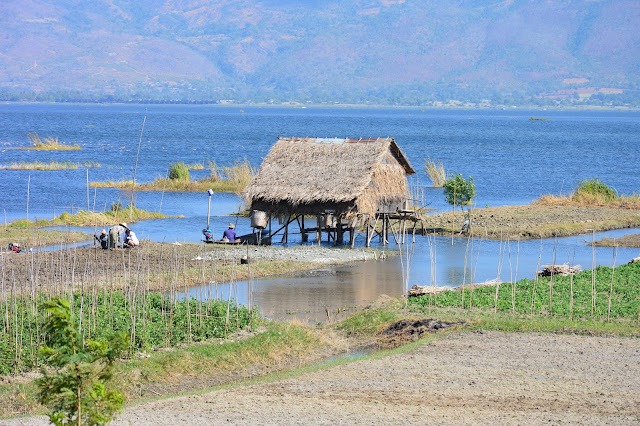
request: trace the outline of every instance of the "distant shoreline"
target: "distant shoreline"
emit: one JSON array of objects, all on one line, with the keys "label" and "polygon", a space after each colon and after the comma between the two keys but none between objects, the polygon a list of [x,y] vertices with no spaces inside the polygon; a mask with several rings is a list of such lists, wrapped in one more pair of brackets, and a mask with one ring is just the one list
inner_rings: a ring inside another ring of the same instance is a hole
[{"label": "distant shoreline", "polygon": [[640,107],[623,106],[609,107],[593,105],[567,106],[529,106],[525,105],[515,106],[506,105],[488,106],[480,106],[448,105],[431,106],[368,104],[312,104],[290,103],[271,104],[265,103],[205,103],[169,102],[165,103],[155,102],[80,102],[73,101],[63,102],[0,101],[0,105],[99,105],[103,106],[116,105],[165,106],[211,106],[229,108],[258,107],[265,108],[291,108],[295,109],[316,108],[338,108],[405,109],[422,110],[426,109],[435,110],[480,110],[493,111],[497,110],[514,111],[590,111],[617,112],[624,111],[635,112],[640,111]]}]

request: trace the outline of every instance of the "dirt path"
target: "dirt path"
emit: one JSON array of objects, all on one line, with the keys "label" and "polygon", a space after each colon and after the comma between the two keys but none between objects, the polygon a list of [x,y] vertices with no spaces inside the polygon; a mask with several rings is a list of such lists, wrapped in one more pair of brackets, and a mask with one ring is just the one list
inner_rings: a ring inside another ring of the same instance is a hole
[{"label": "dirt path", "polygon": [[[119,425],[196,424],[455,424],[638,424],[640,420],[640,340],[634,339],[545,334],[518,334],[494,332],[462,332],[452,334],[407,354],[399,354],[379,359],[363,360],[271,383],[234,387],[193,396],[186,396],[150,402],[127,408],[114,423]],[[42,418],[11,420],[7,424],[42,424]]]}]

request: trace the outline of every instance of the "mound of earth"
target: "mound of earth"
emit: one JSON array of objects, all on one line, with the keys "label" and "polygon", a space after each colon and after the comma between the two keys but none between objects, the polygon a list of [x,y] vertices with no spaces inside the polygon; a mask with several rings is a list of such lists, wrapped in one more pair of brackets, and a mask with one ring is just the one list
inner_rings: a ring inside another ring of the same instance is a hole
[{"label": "mound of earth", "polygon": [[436,319],[420,319],[416,320],[404,319],[394,323],[380,333],[380,342],[381,346],[390,348],[399,346],[403,344],[417,340],[426,333],[430,333],[449,328],[458,325],[468,325],[464,322],[447,322]]}]

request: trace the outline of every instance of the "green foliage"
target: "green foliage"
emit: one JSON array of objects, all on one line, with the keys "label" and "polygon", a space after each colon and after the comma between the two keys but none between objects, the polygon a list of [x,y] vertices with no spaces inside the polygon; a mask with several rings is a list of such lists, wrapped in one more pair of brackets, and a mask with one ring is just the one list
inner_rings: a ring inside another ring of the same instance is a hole
[{"label": "green foliage", "polygon": [[169,180],[184,180],[188,181],[190,179],[189,170],[188,166],[183,162],[174,163],[170,164],[168,175]]},{"label": "green foliage", "polygon": [[476,195],[476,189],[472,176],[467,180],[464,179],[461,174],[456,174],[444,182],[443,187],[445,198],[448,203],[453,206],[458,206],[462,207],[471,205],[473,199]]},{"label": "green foliage", "polygon": [[[587,270],[572,276],[563,276],[543,277],[537,280],[523,279],[514,284],[502,283],[498,288],[497,305],[495,297],[496,289],[493,285],[464,291],[464,307],[485,310],[494,310],[508,312],[512,311],[512,291],[515,290],[514,311],[520,314],[552,315],[556,316],[580,318],[591,318],[592,270]],[[596,292],[593,318],[605,318],[609,317],[608,304],[613,271],[613,290],[611,294],[611,318],[635,320],[640,318],[640,262],[614,268],[600,266],[595,269]],[[420,306],[463,307],[463,302],[461,289],[442,292],[436,296],[428,295],[410,299],[410,303]],[[571,301],[571,288],[573,284],[573,308]]]},{"label": "green foliage", "polygon": [[597,179],[591,179],[587,180],[583,180],[577,188],[573,197],[582,198],[594,198],[606,202],[615,201],[618,197],[617,191],[606,184]]},{"label": "green foliage", "polygon": [[[130,350],[149,350],[159,347],[171,347],[184,342],[203,341],[212,338],[224,337],[229,333],[248,327],[252,320],[252,313],[245,306],[237,306],[233,302],[228,306],[227,301],[215,300],[204,302],[193,300],[172,300],[166,296],[156,292],[143,294],[127,295],[122,291],[104,292],[93,294],[74,293],[71,308],[75,318],[82,318],[83,330],[83,338],[98,341],[109,340],[114,333],[131,332]],[[28,296],[8,304],[0,304],[0,374],[31,370],[39,365],[39,360],[36,355],[40,347],[45,343],[43,334],[36,331],[48,318],[44,310],[33,308],[48,303],[48,296],[40,294],[34,299]],[[227,308],[233,313],[233,321],[226,322]]]},{"label": "green foliage", "polygon": [[78,325],[72,314],[71,306],[68,300],[57,298],[44,303],[44,307],[49,316],[45,322],[44,331],[47,339],[39,352],[48,366],[41,369],[42,377],[35,381],[39,389],[38,397],[39,403],[50,408],[49,417],[51,422],[57,425],[62,425],[71,423],[96,425],[107,424],[120,409],[124,401],[124,397],[120,392],[106,388],[104,382],[110,378],[113,362],[126,350],[129,339],[125,332],[113,333],[107,339],[83,341]]}]

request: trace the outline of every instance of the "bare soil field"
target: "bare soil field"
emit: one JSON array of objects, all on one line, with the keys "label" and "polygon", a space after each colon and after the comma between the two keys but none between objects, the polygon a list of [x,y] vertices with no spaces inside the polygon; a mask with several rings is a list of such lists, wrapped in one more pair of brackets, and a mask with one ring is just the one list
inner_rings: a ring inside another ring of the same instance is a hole
[{"label": "bare soil field", "polygon": [[[595,207],[561,206],[551,206],[535,204],[530,205],[478,208],[473,210],[471,220],[473,236],[477,238],[505,239],[531,239],[569,236],[589,233],[593,230],[598,231],[640,227],[640,210],[634,209]],[[424,216],[425,231],[439,235],[451,235],[452,224],[455,232],[459,232],[464,221],[464,215],[456,211],[455,223],[451,212],[447,212]]]},{"label": "bare soil field", "polygon": [[[223,282],[303,271],[318,268],[325,265],[379,259],[379,252],[374,250],[353,250],[345,248],[331,248],[316,246],[292,246],[288,247],[268,246],[210,245],[193,243],[181,244],[159,243],[143,240],[140,246],[134,249],[103,250],[95,247],[21,253],[0,252],[0,280],[9,289],[13,288],[55,292],[72,286],[72,282],[80,277],[102,285],[107,284],[116,288],[125,288],[132,285],[132,279],[141,279],[150,290],[165,290],[166,276],[177,272],[184,274],[185,280],[179,285],[194,286],[203,285],[210,281]],[[248,264],[243,262],[243,258],[248,259]]]},{"label": "bare soil field", "polygon": [[[114,423],[118,425],[199,424],[280,424],[510,424],[638,424],[640,418],[640,367],[640,340],[631,338],[550,334],[460,331],[441,335],[437,340],[423,344],[413,351],[377,358],[358,360],[285,379],[262,383],[242,384],[200,394],[153,401],[127,407]],[[45,424],[46,418],[41,416],[0,422],[9,425],[28,425]]]}]

